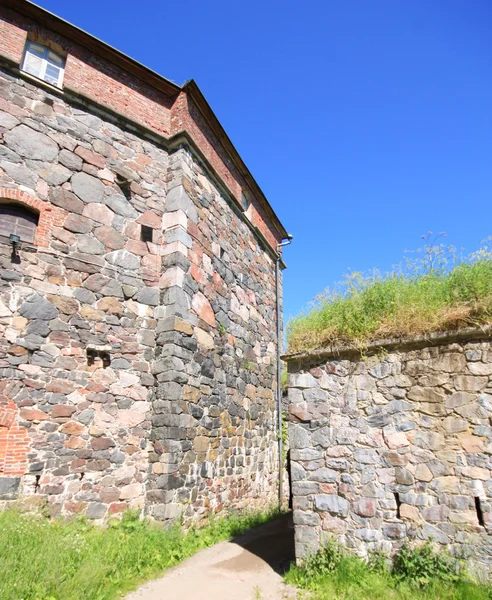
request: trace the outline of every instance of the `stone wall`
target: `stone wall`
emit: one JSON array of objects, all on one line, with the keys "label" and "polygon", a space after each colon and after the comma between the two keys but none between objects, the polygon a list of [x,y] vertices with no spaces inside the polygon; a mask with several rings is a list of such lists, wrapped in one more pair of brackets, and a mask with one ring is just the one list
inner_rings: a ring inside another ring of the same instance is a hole
[{"label": "stone wall", "polygon": [[157,359],[153,369],[157,382],[154,404],[152,470],[149,495],[149,511],[157,519],[173,518],[186,505],[186,515],[201,515],[227,507],[240,507],[253,504],[261,508],[274,501],[277,487],[277,449],[275,395],[276,386],[275,263],[251,233],[243,219],[231,209],[214,184],[184,149],[170,158],[170,171],[174,177],[169,181],[167,202],[180,209],[166,217],[179,224],[175,229],[174,252],[166,256],[164,279],[172,281],[172,286],[165,291],[166,315],[157,326]]},{"label": "stone wall", "polygon": [[[274,396],[275,350],[275,264],[269,251],[196,155],[185,145],[171,148],[113,116],[44,89],[6,71],[0,71],[0,202],[16,202],[40,213],[35,244],[23,244],[15,257],[7,238],[0,238],[0,500],[28,497],[47,501],[53,514],[85,513],[89,518],[102,519],[129,506],[144,509],[158,520],[172,518],[184,511],[189,519],[221,508],[272,502],[276,493],[276,448]],[[141,226],[153,229],[153,242],[141,241]]]},{"label": "stone wall", "polygon": [[468,333],[453,343],[444,339],[439,344],[422,341],[414,344],[369,349],[365,360],[353,354],[319,353],[315,356],[293,357],[289,360],[289,406],[296,554],[299,559],[317,550],[328,536],[334,536],[362,556],[375,549],[393,553],[407,540],[433,540],[454,554],[472,558],[488,569],[492,561],[491,527],[492,467],[492,346],[489,338],[476,340],[477,332]]}]

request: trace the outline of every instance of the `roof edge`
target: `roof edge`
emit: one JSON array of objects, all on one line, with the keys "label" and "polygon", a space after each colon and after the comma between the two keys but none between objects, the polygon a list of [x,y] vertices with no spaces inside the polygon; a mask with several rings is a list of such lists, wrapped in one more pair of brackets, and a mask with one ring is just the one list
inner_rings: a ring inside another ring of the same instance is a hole
[{"label": "roof edge", "polygon": [[287,238],[288,233],[283,225],[257,182],[253,176],[214,112],[195,80],[191,79],[184,84],[182,89],[193,99],[195,103],[206,119],[211,125],[225,149],[236,165],[239,171],[254,193],[258,195],[261,203],[265,209],[268,216],[275,225],[278,232],[283,239]]},{"label": "roof edge", "polygon": [[92,51],[97,50],[97,54],[135,75],[150,85],[167,94],[175,96],[181,91],[182,87],[168,79],[100,39],[29,0],[9,0],[8,8],[39,22],[48,29],[53,30]]},{"label": "roof edge", "polygon": [[279,235],[283,238],[287,237],[287,232],[258,184],[251,173],[195,81],[192,79],[187,81],[181,86],[168,79],[98,38],[29,0],[9,0],[8,8],[30,18],[46,27],[72,40],[130,73],[167,95],[177,96],[182,90],[191,97],[211,128],[238,169],[240,173],[258,199]]}]

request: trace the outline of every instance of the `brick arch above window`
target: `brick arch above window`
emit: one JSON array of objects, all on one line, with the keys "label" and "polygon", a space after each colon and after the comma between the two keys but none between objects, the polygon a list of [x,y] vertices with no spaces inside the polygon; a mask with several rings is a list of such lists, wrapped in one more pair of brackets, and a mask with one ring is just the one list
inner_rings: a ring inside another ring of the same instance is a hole
[{"label": "brick arch above window", "polygon": [[52,205],[47,202],[44,202],[21,190],[9,189],[0,187],[0,202],[20,204],[28,207],[38,213],[39,217],[34,238],[34,245],[43,248],[49,247],[51,239],[53,227],[57,227],[62,226],[68,213],[64,209]]}]

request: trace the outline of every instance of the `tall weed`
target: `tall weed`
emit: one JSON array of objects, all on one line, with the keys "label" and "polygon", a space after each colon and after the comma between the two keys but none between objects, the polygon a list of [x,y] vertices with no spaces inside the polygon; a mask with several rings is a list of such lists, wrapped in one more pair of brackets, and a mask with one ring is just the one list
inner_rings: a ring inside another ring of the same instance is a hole
[{"label": "tall weed", "polygon": [[300,594],[300,599],[319,600],[413,600],[418,597],[427,600],[492,600],[492,588],[488,586],[481,586],[468,579],[464,568],[458,569],[459,564],[455,559],[443,553],[436,553],[430,544],[412,547],[406,546],[395,556],[391,569],[388,557],[381,554],[374,554],[366,561],[350,553],[332,539],[316,555],[308,557],[301,566],[293,565],[285,577],[288,583],[306,591],[305,595]]}]

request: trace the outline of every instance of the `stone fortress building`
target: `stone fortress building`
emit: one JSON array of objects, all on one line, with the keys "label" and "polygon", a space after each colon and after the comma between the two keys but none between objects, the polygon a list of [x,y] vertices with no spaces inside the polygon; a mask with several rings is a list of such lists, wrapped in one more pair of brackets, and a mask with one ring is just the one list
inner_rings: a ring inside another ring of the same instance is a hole
[{"label": "stone fortress building", "polygon": [[287,234],[193,80],[180,87],[80,30],[27,1],[13,0],[1,7],[0,46],[0,501],[28,498],[46,501],[52,514],[83,514],[101,520],[132,506],[157,519],[192,518],[227,507],[264,506],[277,498],[278,470],[276,392],[276,247]]}]

